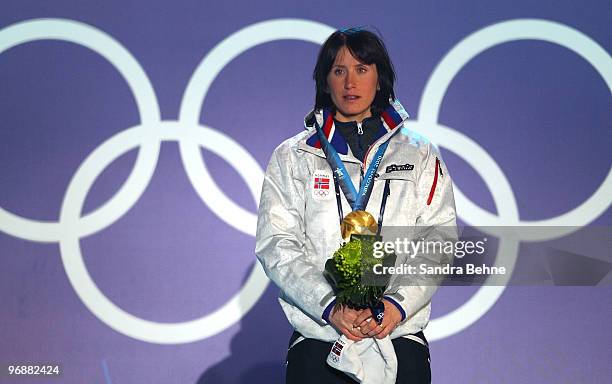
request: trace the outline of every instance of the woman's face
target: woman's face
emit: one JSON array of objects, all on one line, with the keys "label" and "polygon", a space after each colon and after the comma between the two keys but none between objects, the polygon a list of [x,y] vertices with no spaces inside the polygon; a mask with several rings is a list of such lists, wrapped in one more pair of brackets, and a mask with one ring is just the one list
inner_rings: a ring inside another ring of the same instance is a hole
[{"label": "woman's face", "polygon": [[327,78],[328,89],[332,100],[337,110],[335,117],[338,121],[346,122],[351,121],[361,121],[365,118],[371,116],[370,107],[374,100],[378,84],[378,77],[376,64],[365,64],[355,59],[347,48],[344,45],[338,52]]}]

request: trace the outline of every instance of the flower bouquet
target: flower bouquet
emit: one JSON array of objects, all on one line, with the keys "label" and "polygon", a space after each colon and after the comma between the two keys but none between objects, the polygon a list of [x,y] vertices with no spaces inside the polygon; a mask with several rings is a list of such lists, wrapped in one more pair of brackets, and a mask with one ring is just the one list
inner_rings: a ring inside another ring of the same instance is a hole
[{"label": "flower bouquet", "polygon": [[323,274],[332,287],[336,296],[336,304],[345,305],[353,309],[361,309],[370,308],[379,324],[383,318],[376,315],[384,310],[384,305],[381,301],[389,281],[389,275],[383,274],[374,274],[375,265],[394,266],[396,258],[395,254],[385,254],[381,257],[374,257],[374,243],[381,240],[381,236],[352,234],[349,241],[345,243],[334,253],[332,258],[327,260]]}]

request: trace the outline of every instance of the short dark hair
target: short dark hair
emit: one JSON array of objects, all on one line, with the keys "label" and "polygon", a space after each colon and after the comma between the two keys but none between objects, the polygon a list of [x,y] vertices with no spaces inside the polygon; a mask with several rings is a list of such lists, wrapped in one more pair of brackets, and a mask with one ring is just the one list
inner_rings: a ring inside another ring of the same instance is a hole
[{"label": "short dark hair", "polygon": [[396,76],[386,48],[381,38],[372,32],[360,27],[336,30],[321,47],[313,73],[316,91],[314,110],[325,108],[336,109],[327,90],[327,77],[339,50],[345,46],[356,59],[366,64],[376,64],[380,89],[376,94],[372,105],[381,111],[389,106],[389,99],[395,100],[395,94],[393,88]]}]

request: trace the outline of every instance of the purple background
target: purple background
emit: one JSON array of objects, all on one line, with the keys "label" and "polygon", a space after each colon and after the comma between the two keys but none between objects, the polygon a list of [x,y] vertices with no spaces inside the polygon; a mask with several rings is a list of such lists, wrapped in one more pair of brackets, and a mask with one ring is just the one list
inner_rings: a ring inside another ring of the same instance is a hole
[{"label": "purple background", "polygon": [[[474,1],[376,5],[371,2],[211,2],[187,1],[179,3],[129,1],[109,3],[4,1],[0,15],[0,29],[23,20],[50,17],[78,20],[100,29],[120,42],[141,64],[154,87],[163,120],[176,120],[185,86],[202,58],[227,36],[253,23],[278,18],[298,18],[320,22],[335,28],[356,25],[376,26],[386,41],[398,75],[396,94],[413,118],[418,119],[417,109],[427,80],[442,57],[467,35],[491,24],[517,18],[539,18],[558,22],[579,30],[610,52],[612,8],[605,1],[503,2]],[[471,60],[451,83],[441,107],[439,121],[477,141],[495,160],[511,182],[522,220],[540,220],[558,216],[583,203],[603,181],[611,167],[610,91],[601,77],[584,59],[563,47],[540,41],[519,41],[496,46]],[[241,321],[215,336],[187,344],[163,345],[135,340],[112,329],[87,310],[66,278],[57,243],[38,243],[0,233],[0,363],[48,361],[63,364],[63,383],[217,383],[282,382],[286,347],[291,330],[276,301],[277,288],[272,285]],[[210,314],[239,289],[254,263],[254,238],[237,231],[215,216],[197,195],[184,171],[176,142],[164,142],[153,178],[139,201],[114,224],[80,241],[85,263],[96,284],[113,303],[136,316],[157,322],[182,322]],[[101,142],[140,122],[133,95],[115,68],[98,54],[71,43],[47,40],[23,44],[0,54],[0,206],[13,213],[36,220],[57,221],[67,185],[80,164]],[[611,287],[509,287],[489,312],[465,331],[431,343],[433,383],[604,382],[612,375],[610,360]],[[309,42],[284,40],[267,43],[244,52],[222,70],[205,98],[200,122],[227,134],[253,154],[263,169],[278,142],[302,130],[302,119],[312,106],[314,90],[311,74],[319,47]],[[485,209],[496,213],[494,201],[479,175],[458,155],[442,148],[449,169],[461,191]],[[136,149],[116,160],[97,180],[87,197],[85,212],[92,211],[110,198],[126,179],[136,158]],[[201,151],[214,179],[231,199],[254,213],[257,205],[235,169],[211,152]],[[459,306],[474,292],[474,288],[443,287],[434,300],[434,318]],[[612,225],[611,208],[593,221],[594,225]]]}]

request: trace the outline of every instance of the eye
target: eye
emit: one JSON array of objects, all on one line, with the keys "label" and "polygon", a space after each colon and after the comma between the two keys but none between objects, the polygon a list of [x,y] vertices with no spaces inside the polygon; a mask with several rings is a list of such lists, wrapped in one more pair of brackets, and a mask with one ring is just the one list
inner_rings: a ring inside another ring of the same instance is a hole
[{"label": "eye", "polygon": [[367,68],[362,66],[360,67],[358,67],[357,70],[358,73],[365,73],[367,72]]},{"label": "eye", "polygon": [[342,75],[344,72],[342,68],[335,68],[333,72],[336,75]]}]

